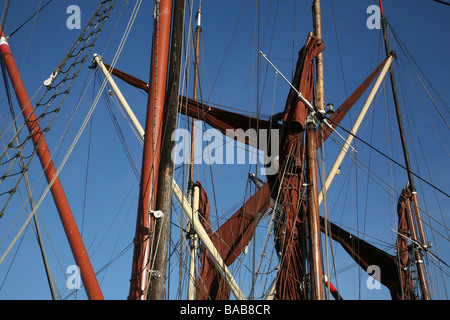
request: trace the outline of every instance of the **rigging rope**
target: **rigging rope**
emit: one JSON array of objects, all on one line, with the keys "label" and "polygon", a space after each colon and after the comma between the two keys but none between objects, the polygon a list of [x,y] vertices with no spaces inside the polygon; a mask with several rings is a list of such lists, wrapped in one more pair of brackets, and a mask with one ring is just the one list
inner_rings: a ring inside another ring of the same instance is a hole
[{"label": "rigging rope", "polygon": [[[55,71],[56,78],[60,73],[66,74],[64,78],[60,81],[58,85],[53,86],[53,83],[48,86],[47,90],[37,104],[36,107],[40,105],[42,101],[48,92],[57,87],[56,91],[50,99],[46,109],[47,110],[51,103],[55,99],[57,95],[63,95],[58,107],[54,110],[59,109],[68,93],[83,64],[87,60],[87,56],[94,45],[99,34],[108,18],[116,0],[111,0],[107,1],[103,1],[74,45]],[[86,124],[86,119],[81,128],[67,154],[52,180],[49,183],[29,217],[28,217],[15,237],[0,259],[0,263],[2,262],[29,222],[34,215],[62,169],[80,136]],[[66,71],[59,72],[67,63],[70,59],[75,57],[76,59]],[[69,87],[62,93],[58,93],[62,86],[67,80],[71,80]],[[76,64],[80,65],[78,70],[69,78],[70,72]],[[88,49],[84,57],[79,62],[78,60],[82,52],[84,52],[87,47]],[[87,119],[90,117],[96,104],[95,102],[88,115]],[[82,44],[82,48],[78,50],[78,54],[73,54],[78,47],[79,44]],[[84,38],[85,35],[92,26],[93,31]],[[11,195],[0,214],[3,213],[12,195]],[[54,119],[56,114],[55,112],[50,122],[51,123]],[[33,153],[34,155],[36,152],[36,147]],[[106,3],[106,8],[103,8]],[[98,96],[100,96],[100,91]]]},{"label": "rigging rope", "polygon": [[[113,109],[111,105],[111,101],[108,94],[105,89],[103,93],[103,97],[107,107],[110,116],[120,141],[123,147],[125,153],[128,159],[137,179],[139,180],[140,176],[138,168],[126,141],[126,139],[115,115]],[[97,69],[96,71],[97,79],[101,84],[100,76]],[[113,99],[113,102],[117,105],[117,101]],[[139,136],[139,141],[143,141],[142,140]],[[118,109],[121,110],[121,108]]]},{"label": "rigging rope", "polygon": [[[395,200],[393,201],[398,201],[398,197],[400,194],[394,187],[390,185],[371,169],[366,165],[363,163],[356,157],[349,153],[349,155],[350,159],[360,167],[366,174],[367,172],[368,177],[372,179],[384,190]],[[390,188],[391,188],[395,195],[391,193],[371,176],[370,173],[371,173],[375,176]],[[420,209],[421,212],[427,215],[437,223],[443,227],[448,230],[448,227],[447,227],[440,222],[434,218],[427,212],[423,211],[423,209]],[[443,238],[450,241],[450,239],[447,238],[443,235],[438,232]],[[332,139],[338,144],[340,144],[335,139],[331,136]],[[422,221],[425,223],[427,222]],[[432,228],[431,226],[428,227]]]},{"label": "rigging rope", "polygon": [[[49,130],[51,125],[62,105],[81,69],[97,39],[114,6],[116,0],[111,0],[107,1],[103,1],[69,52],[53,73],[51,77],[51,82],[47,83],[47,89],[34,108],[35,114],[39,106],[46,105],[43,111],[37,118],[41,124],[44,117],[51,114],[52,116],[47,125],[43,130],[43,138]],[[18,185],[21,179],[18,179],[16,184],[10,189],[0,193],[0,195],[10,194],[0,213],[1,217],[15,192]],[[14,141],[25,126],[29,119],[25,120],[7,146],[0,157],[0,161],[10,148],[15,148]],[[38,149],[34,148],[33,153],[29,156],[29,160],[23,169],[22,173],[27,171],[32,160]],[[2,176],[2,181],[8,176],[8,172],[12,169],[12,166],[18,157],[15,157],[7,170]],[[58,106],[52,110],[48,111],[50,106],[58,97],[60,100]],[[20,146],[23,147],[32,138],[30,134]],[[60,74],[65,76],[56,85],[55,82]],[[44,104],[43,102],[48,94],[52,94]],[[66,89],[62,86],[68,81],[69,83]],[[68,63],[69,67],[65,69]],[[78,65],[78,69],[74,68]]]},{"label": "rigging rope", "polygon": [[18,31],[25,25],[34,17],[38,14],[49,4],[54,0],[49,0],[45,5],[40,8],[28,19],[12,32],[7,38],[8,39],[12,36]]},{"label": "rigging rope", "polygon": [[[378,149],[372,146],[368,143],[359,137],[353,134],[348,130],[344,128],[340,125],[329,118],[326,119],[334,123],[342,129],[353,136],[355,138],[360,141],[364,144],[371,148],[375,151],[381,155],[394,163],[405,170],[407,170],[404,166],[384,153]],[[426,180],[417,174],[413,172],[410,172],[416,177],[424,182],[444,195],[448,197],[450,197],[450,195],[445,192],[436,186]]]},{"label": "rigging rope", "polygon": [[428,83],[442,103],[448,110],[449,108],[445,101],[440,95],[434,87],[431,82],[426,76],[419,66],[400,39],[399,37],[391,25],[387,21],[387,24],[394,37],[408,61],[422,85],[430,99],[433,105],[448,128],[450,127],[444,116],[431,96],[422,81],[413,65],[410,60],[411,59],[417,67],[419,71]]}]

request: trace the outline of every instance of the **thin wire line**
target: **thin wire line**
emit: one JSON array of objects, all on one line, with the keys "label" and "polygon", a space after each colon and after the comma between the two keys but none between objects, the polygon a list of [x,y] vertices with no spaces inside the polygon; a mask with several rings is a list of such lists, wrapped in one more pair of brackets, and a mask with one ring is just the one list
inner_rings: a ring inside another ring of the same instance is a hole
[{"label": "thin wire line", "polygon": [[34,17],[38,14],[49,4],[54,0],[49,0],[43,7],[38,9],[38,11],[36,12],[28,19],[12,32],[7,38],[8,39],[12,36],[18,31],[27,23]]},{"label": "thin wire line", "polygon": [[[344,128],[337,123],[332,120],[332,119],[328,118],[327,119],[335,124],[345,131],[350,134],[355,138],[359,140],[369,147],[371,148],[381,155],[394,163],[404,169],[407,170],[405,167],[398,162],[379,150],[368,143],[359,137],[353,134],[348,130]],[[411,171],[411,175],[412,174],[433,188],[440,192],[444,195],[448,197],[450,197],[448,194],[436,186],[426,180],[415,173]]]}]

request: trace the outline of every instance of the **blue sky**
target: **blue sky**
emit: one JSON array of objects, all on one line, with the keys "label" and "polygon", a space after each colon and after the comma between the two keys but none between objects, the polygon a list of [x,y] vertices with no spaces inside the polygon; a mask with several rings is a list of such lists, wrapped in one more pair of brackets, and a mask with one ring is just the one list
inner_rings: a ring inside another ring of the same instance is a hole
[{"label": "blue sky", "polygon": [[[137,179],[115,131],[105,101],[101,99],[79,142],[61,174],[61,180],[96,270],[103,268],[109,260],[131,244],[135,228],[138,186]],[[201,96],[203,101],[222,105],[255,115],[257,96],[256,67],[257,57],[256,1],[203,1],[202,5],[202,38],[200,62]],[[365,11],[377,1],[322,1],[326,101],[339,106],[384,57],[380,30],[367,29],[366,22],[370,15]],[[450,43],[450,7],[431,1],[392,1],[384,1],[385,14],[401,40],[444,101],[450,101],[448,80]],[[8,40],[30,96],[34,94],[54,70],[78,37],[80,30],[69,30],[65,24],[70,15],[65,10],[72,4],[80,7],[82,29],[98,6],[97,1],[61,0],[51,4]],[[355,231],[367,240],[377,237],[375,244],[382,248],[395,242],[395,234],[390,229],[396,227],[395,199],[367,177],[362,170],[347,158],[328,195],[331,219]],[[408,142],[413,138],[415,147],[411,147],[413,171],[448,193],[448,153],[441,146],[448,144],[448,129],[425,94],[398,45],[391,38],[391,47],[398,53],[400,70],[398,82],[404,107]],[[297,55],[312,28],[310,1],[283,0],[278,2],[261,1],[259,29],[259,47],[286,77],[290,79]],[[33,231],[28,229],[7,278],[3,280],[13,260],[18,244],[0,266],[0,299],[49,299],[50,295]],[[197,165],[195,177],[206,187],[211,199],[215,198],[212,216],[219,216],[232,209],[245,194],[247,172],[256,170],[245,165]],[[115,67],[147,81],[149,76],[152,25],[153,1],[143,1],[127,42]],[[372,116],[363,123],[359,136],[403,164],[388,81],[377,99]],[[64,274],[68,266],[74,263],[52,200],[49,195],[39,209],[39,216],[49,236],[45,235],[46,248],[57,285],[63,297],[67,297]],[[366,290],[367,275],[358,270],[334,242],[339,288],[344,299],[390,299],[387,289]],[[111,63],[136,1],[118,1],[114,10],[92,53],[104,53],[104,59]],[[128,250],[98,276],[105,299],[126,299],[128,294],[132,250]],[[289,86],[261,59],[261,114],[282,112]],[[92,73],[87,61],[47,136],[47,141],[52,151],[56,149],[59,140],[82,94],[83,86]],[[430,217],[425,220],[448,239],[448,231],[439,224],[448,221],[449,198],[417,180],[419,200]],[[398,193],[405,186],[406,176],[402,170],[360,143],[356,143],[359,160],[388,181]],[[0,254],[4,252],[26,217],[19,198],[6,211],[0,222]],[[89,109],[100,85],[92,82],[55,159],[57,167],[61,162]],[[37,11],[39,0],[16,0],[10,4],[4,28],[7,35]],[[141,145],[118,110],[113,106],[133,160],[139,171],[141,166]],[[117,80],[133,110],[144,126],[147,96]],[[46,185],[39,177],[41,165],[35,160],[29,172],[36,200]],[[429,238],[444,261],[450,262],[448,241],[438,234],[430,234]],[[325,146],[326,172],[330,168],[338,151],[338,145],[330,139]],[[343,125],[349,129],[363,103],[364,95]],[[6,97],[1,110],[3,121],[9,121]],[[448,111],[433,94],[433,99],[448,118]],[[117,21],[117,26],[109,44],[104,50]],[[86,299],[82,290],[78,292],[78,299]],[[416,92],[409,90],[411,80]],[[8,233],[9,226],[16,218],[15,224]],[[178,168],[175,173],[180,175],[184,168]],[[175,297],[175,290],[171,288],[170,297]],[[236,278],[245,277],[236,270]],[[426,165],[421,154],[427,154]],[[436,131],[443,142],[436,140]],[[194,74],[192,64],[188,75]],[[199,4],[194,0],[194,12]],[[16,113],[19,106],[14,99]],[[3,86],[0,95],[5,98]]]}]

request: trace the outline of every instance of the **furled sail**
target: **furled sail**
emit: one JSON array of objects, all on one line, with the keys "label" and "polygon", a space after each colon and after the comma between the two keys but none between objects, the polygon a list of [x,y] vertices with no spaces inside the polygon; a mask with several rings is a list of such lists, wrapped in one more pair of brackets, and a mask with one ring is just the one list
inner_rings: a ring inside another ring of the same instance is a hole
[{"label": "furled sail", "polygon": [[[266,183],[238,210],[217,231],[212,232],[209,216],[209,202],[205,191],[199,182],[195,183],[200,187],[199,214],[201,223],[207,231],[216,248],[222,256],[224,263],[228,266],[234,262],[242,252],[252,237],[255,229],[262,216],[271,206],[269,185]],[[224,300],[229,299],[230,291],[211,258],[203,247],[202,251],[200,272],[197,284],[197,300]]]}]

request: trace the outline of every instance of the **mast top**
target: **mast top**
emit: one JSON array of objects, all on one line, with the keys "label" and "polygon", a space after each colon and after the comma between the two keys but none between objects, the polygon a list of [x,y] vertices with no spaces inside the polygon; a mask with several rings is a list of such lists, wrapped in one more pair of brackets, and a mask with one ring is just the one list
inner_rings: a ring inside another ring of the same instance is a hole
[{"label": "mast top", "polygon": [[382,18],[384,15],[383,7],[382,0],[379,0],[379,5],[381,13]]},{"label": "mast top", "polygon": [[196,17],[197,23],[197,27],[201,27],[201,2],[200,0],[199,6],[198,13],[197,11]]}]

